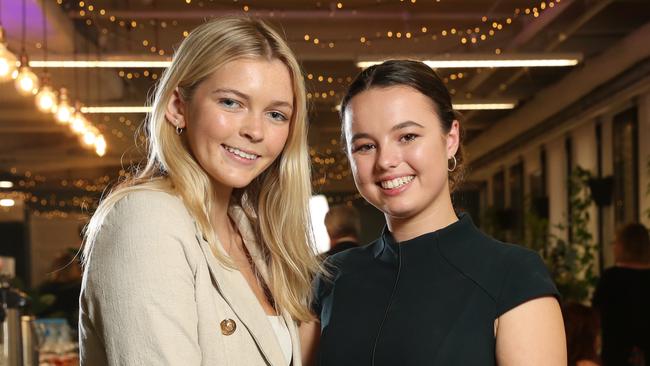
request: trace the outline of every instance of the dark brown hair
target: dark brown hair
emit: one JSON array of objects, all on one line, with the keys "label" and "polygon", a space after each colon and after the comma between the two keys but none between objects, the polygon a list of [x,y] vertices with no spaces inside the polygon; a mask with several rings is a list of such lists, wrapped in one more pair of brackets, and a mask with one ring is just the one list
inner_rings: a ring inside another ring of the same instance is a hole
[{"label": "dark brown hair", "polygon": [[616,241],[621,247],[620,258],[615,258],[618,261],[649,264],[650,260],[650,237],[647,228],[643,225],[639,223],[629,223],[618,229],[616,236]]},{"label": "dark brown hair", "polygon": [[[454,120],[460,121],[460,114],[454,110],[449,92],[441,79],[434,70],[422,62],[410,60],[389,60],[361,71],[349,87],[347,92],[341,102],[340,115],[342,122],[347,107],[352,98],[364,91],[374,88],[383,88],[395,86],[406,86],[414,89],[429,98],[440,120],[442,130],[445,134],[449,133]],[[461,125],[459,137],[459,145],[455,157],[457,162],[456,167],[449,175],[449,185],[452,192],[461,183],[464,172],[464,159],[462,146],[463,130]],[[346,144],[344,133],[342,128],[342,141]]]}]

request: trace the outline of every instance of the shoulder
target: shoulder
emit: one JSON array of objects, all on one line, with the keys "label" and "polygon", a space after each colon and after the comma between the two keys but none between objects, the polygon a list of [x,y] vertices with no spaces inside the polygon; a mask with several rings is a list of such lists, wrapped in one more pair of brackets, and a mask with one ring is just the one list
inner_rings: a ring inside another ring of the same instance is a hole
[{"label": "shoulder", "polygon": [[193,226],[193,221],[191,216],[180,198],[167,192],[147,189],[139,189],[130,192],[119,198],[111,208],[107,215],[103,226],[119,225],[121,230],[136,229],[145,229],[154,225],[158,230],[187,228]]},{"label": "shoulder", "polygon": [[365,263],[372,262],[378,246],[381,245],[380,240],[378,239],[364,246],[356,246],[337,253],[327,258],[325,262],[326,267],[337,274],[351,271],[362,268]]},{"label": "shoulder", "polygon": [[558,292],[542,259],[539,254],[523,246],[501,242],[477,230],[472,236],[451,245],[446,245],[442,251],[448,261],[461,272],[470,278],[488,294],[496,302],[498,313],[502,313],[523,302],[536,297],[547,296],[558,296]]},{"label": "shoulder", "polygon": [[362,270],[368,263],[372,262],[377,245],[379,245],[379,239],[367,245],[354,247],[327,257],[323,262],[324,272],[319,274],[314,281],[313,286],[313,301],[312,308],[316,314],[320,313],[321,301],[331,293],[334,287],[334,282],[342,275],[351,271]]},{"label": "shoulder", "polygon": [[170,253],[185,252],[186,255],[195,254],[192,245],[188,245],[196,240],[196,228],[192,218],[182,202],[179,198],[169,193],[145,189],[138,189],[127,193],[120,197],[108,211],[101,223],[92,246],[89,262],[104,261],[121,261],[128,262],[134,260],[154,260]]}]

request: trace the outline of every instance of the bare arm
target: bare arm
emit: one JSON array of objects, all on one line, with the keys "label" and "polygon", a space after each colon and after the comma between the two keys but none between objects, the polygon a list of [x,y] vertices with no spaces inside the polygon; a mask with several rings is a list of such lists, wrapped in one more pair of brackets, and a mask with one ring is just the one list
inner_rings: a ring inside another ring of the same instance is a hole
[{"label": "bare arm", "polygon": [[536,366],[565,366],[567,362],[565,333],[561,311],[558,301],[552,297],[542,297],[524,303],[510,310],[499,317],[496,332],[496,349],[497,365],[502,366],[513,366],[517,365]]},{"label": "bare arm", "polygon": [[303,359],[303,366],[316,366],[316,356],[320,339],[320,324],[317,320],[311,322],[302,322],[299,328],[299,333],[301,341],[301,351]]}]

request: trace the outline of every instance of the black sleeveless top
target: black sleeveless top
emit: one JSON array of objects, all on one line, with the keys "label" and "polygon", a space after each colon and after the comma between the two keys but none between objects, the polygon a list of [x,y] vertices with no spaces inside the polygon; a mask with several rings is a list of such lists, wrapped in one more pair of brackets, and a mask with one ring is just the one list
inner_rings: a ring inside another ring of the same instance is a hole
[{"label": "black sleeveless top", "polygon": [[485,235],[476,228],[468,215],[462,214],[458,221],[440,230],[397,244],[386,228],[378,240],[364,247],[354,248],[329,258],[328,265],[332,273],[332,278],[317,278],[315,285],[314,311],[321,320],[321,339],[317,363],[322,366],[371,365],[380,366],[465,365],[495,365],[494,320],[509,310],[526,301],[543,296],[559,296],[544,264],[538,254],[523,247],[499,242]]}]

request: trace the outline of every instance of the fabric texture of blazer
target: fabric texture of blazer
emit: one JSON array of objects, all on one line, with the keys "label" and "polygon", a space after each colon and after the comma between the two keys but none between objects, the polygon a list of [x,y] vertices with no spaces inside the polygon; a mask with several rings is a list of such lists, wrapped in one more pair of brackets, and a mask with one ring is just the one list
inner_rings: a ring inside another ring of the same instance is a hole
[{"label": "fabric texture of blazer", "polygon": [[[238,365],[255,366],[259,365],[286,366],[288,363],[266,314],[242,274],[221,264],[214,256],[211,248],[200,232],[195,222],[180,199],[165,192],[143,190],[130,193],[115,205],[104,221],[85,268],[80,304],[80,316],[79,327],[81,364],[89,366],[118,365]],[[267,270],[249,221],[241,208],[233,207],[229,211],[256,266],[264,278]],[[300,346],[296,324],[286,311],[282,315],[288,327],[292,343],[292,366],[301,366]]]}]

